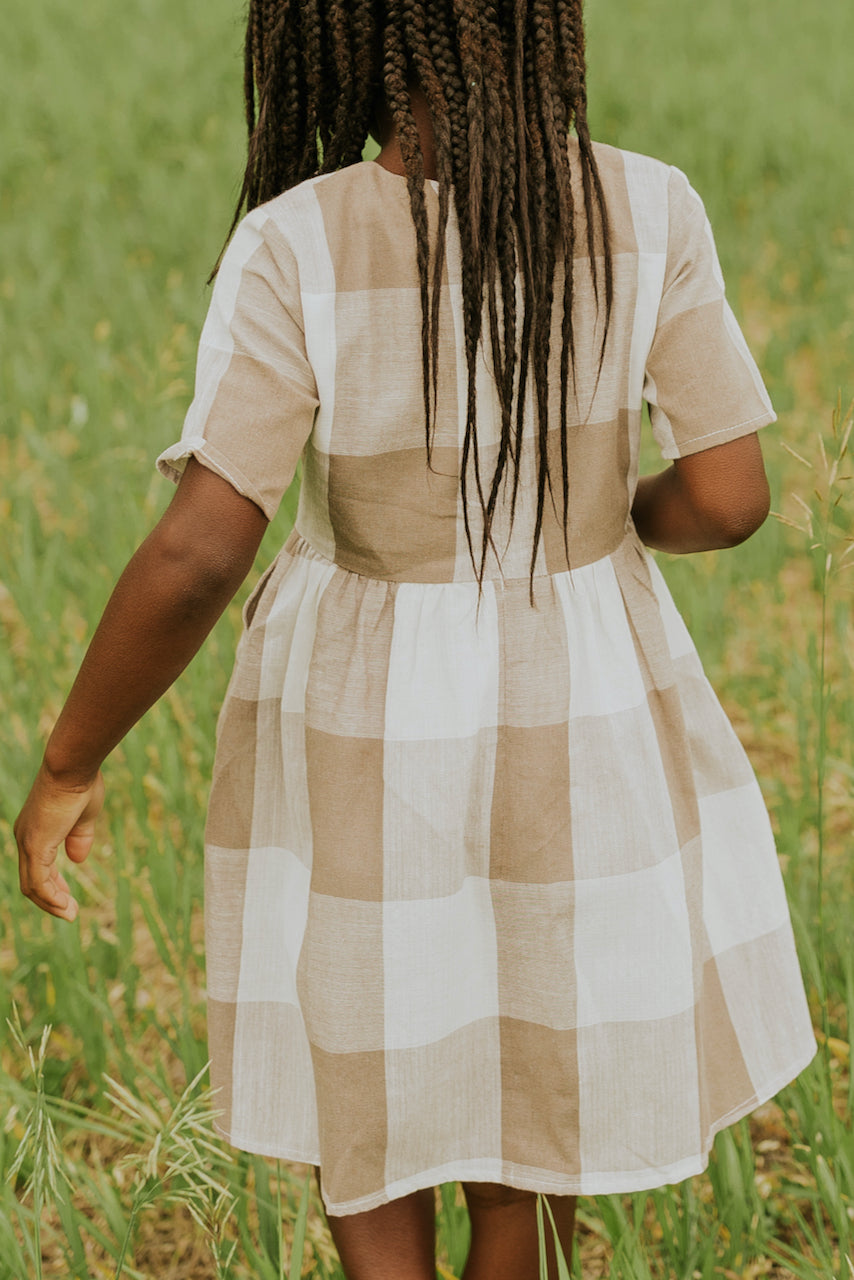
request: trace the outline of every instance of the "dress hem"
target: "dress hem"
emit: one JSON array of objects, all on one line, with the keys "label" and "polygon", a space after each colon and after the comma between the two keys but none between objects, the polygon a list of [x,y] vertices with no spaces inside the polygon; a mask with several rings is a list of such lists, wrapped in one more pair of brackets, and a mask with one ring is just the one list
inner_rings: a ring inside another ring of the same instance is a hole
[{"label": "dress hem", "polygon": [[[392,1182],[380,1191],[356,1200],[334,1203],[323,1198],[326,1211],[333,1216],[345,1216],[368,1211],[419,1190],[447,1182],[495,1182],[520,1190],[553,1195],[577,1195],[590,1196],[641,1192],[680,1182],[705,1171],[716,1134],[772,1099],[784,1086],[792,1082],[813,1060],[818,1047],[815,1041],[808,1055],[798,1059],[748,1100],[716,1120],[709,1128],[703,1149],[698,1154],[661,1168],[598,1174],[590,1172],[567,1177],[494,1158],[457,1159]],[[283,1148],[230,1133],[214,1121],[215,1130],[234,1147],[257,1155],[321,1167],[319,1154]]]}]

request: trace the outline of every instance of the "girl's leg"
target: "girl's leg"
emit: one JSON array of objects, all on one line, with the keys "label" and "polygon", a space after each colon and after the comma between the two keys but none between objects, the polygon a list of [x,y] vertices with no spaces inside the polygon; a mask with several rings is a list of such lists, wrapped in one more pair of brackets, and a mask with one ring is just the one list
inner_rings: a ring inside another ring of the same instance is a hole
[{"label": "girl's leg", "polygon": [[[470,1252],[462,1280],[539,1280],[539,1249],[535,1194],[489,1183],[463,1183],[472,1229]],[[562,1250],[568,1263],[571,1257],[577,1197],[548,1196]],[[549,1278],[558,1276],[551,1224],[544,1210]]]},{"label": "girl's leg", "polygon": [[341,1217],[326,1216],[347,1280],[435,1280],[435,1193],[432,1187],[394,1200],[373,1210]]}]

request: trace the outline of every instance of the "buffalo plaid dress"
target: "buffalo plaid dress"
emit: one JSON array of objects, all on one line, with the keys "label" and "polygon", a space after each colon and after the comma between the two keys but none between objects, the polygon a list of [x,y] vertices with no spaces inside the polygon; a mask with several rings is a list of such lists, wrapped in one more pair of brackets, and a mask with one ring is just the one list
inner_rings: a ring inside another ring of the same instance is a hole
[{"label": "buffalo plaid dress", "polygon": [[[464,1178],[559,1194],[635,1191],[682,1179],[704,1168],[714,1133],[773,1095],[809,1062],[816,1048],[770,826],[756,781],[661,577],[630,522],[644,400],[663,456],[672,460],[755,431],[775,416],[728,303],[703,205],[679,170],[603,145],[596,151],[613,229],[614,301],[605,364],[589,261],[575,261],[576,388],[570,399],[568,546],[548,495],[530,605],[528,571],[536,496],[536,447],[529,403],[515,522],[501,503],[480,601],[466,541],[458,482],[466,398],[459,243],[452,211],[441,308],[438,410],[431,470],[423,441],[420,297],[406,180],[368,161],[301,184],[245,217],[222,263],[200,345],[196,390],[181,439],[158,463],[175,480],[191,454],[272,515],[303,457],[297,525],[249,599],[236,665],[221,713],[206,838],[205,908],[211,1066],[224,1135],[240,1149],[322,1165],[324,1200],[334,1215],[366,1210],[427,1185]],[[477,389],[480,474],[493,475],[500,420],[486,355],[481,353]],[[559,379],[556,368],[548,449],[559,477]],[[432,226],[438,215],[437,185],[424,184]],[[587,246],[579,199],[577,244]],[[479,505],[469,505],[476,547]],[[551,352],[560,351],[558,307]]]}]

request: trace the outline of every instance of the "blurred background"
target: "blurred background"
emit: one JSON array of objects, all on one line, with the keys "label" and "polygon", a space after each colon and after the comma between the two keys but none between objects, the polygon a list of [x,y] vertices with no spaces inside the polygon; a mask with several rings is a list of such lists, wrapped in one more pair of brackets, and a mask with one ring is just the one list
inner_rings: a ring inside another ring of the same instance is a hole
[{"label": "blurred background", "polygon": [[[239,597],[185,677],[111,758],[101,846],[79,873],[82,919],[72,927],[46,919],[18,897],[11,827],[88,637],[119,571],[172,495],[152,467],[158,452],[178,436],[191,393],[195,348],[207,305],[206,282],[230,222],[243,165],[241,7],[229,0],[179,6],[162,0],[41,0],[6,17],[0,60],[0,715],[0,1015],[21,1017],[18,1033],[0,1033],[1,1170],[0,1280],[36,1275],[161,1277],[339,1275],[313,1192],[304,1192],[302,1171],[198,1146],[199,1085],[181,1096],[206,1063],[201,915],[202,831],[215,725],[239,628]],[[822,1054],[798,1082],[719,1141],[707,1176],[651,1195],[583,1201],[575,1277],[849,1276],[854,1190],[849,1032],[854,993],[850,939],[854,714],[852,580],[843,567],[854,520],[850,459],[838,460],[846,406],[854,392],[854,86],[854,6],[847,0],[805,6],[800,0],[589,0],[590,119],[594,137],[677,164],[705,199],[732,301],[781,418],[762,434],[778,519],[735,552],[661,562],[713,681],[751,756],[772,813]],[[440,1214],[444,1276],[457,1274],[465,1249],[466,1217],[449,1187]],[[293,492],[263,543],[257,569],[275,554],[294,514]],[[190,1150],[197,1162],[171,1175],[158,1152]],[[229,1194],[220,1204],[199,1171],[206,1169]],[[104,1082],[105,1071],[129,1091],[125,1098]],[[58,1136],[49,1157],[48,1120]]]}]

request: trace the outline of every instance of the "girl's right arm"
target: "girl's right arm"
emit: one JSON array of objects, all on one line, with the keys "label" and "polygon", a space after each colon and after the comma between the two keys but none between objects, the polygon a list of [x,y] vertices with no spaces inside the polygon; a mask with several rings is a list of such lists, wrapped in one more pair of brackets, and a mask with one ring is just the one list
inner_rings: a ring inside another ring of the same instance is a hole
[{"label": "girl's right arm", "polygon": [[737,545],[758,529],[768,515],[770,496],[759,442],[755,433],[678,459],[663,472],[639,478],[632,512],[635,527],[642,541],[651,548],[677,554],[724,548]]},{"label": "girl's right arm", "polygon": [[114,590],[47,747],[41,768],[15,826],[21,890],[47,913],[73,920],[78,906],[56,864],[58,848],[64,841],[69,858],[78,863],[87,857],[103,795],[100,767],[104,758],[189,663],[251,567],[268,521],[262,511],[221,477],[190,458],[174,498],[156,527],[132,558]]}]

